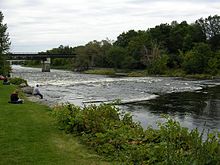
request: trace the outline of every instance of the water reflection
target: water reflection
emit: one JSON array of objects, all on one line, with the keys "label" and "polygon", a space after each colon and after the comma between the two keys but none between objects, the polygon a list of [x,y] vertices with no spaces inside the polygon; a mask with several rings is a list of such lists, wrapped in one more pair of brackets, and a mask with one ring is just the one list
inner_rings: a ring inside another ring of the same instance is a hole
[{"label": "water reflection", "polygon": [[146,101],[138,104],[139,105],[132,105],[124,106],[123,108],[131,112],[134,116],[134,120],[141,120],[142,125],[146,127],[149,123],[154,127],[156,127],[156,120],[161,120],[161,114],[168,114],[173,117],[180,121],[182,125],[192,129],[193,128],[198,128],[200,131],[204,128],[213,130],[215,129],[220,130],[220,86],[217,86],[209,88],[208,87],[198,91],[194,92],[187,92],[177,93],[165,94],[153,100]]}]

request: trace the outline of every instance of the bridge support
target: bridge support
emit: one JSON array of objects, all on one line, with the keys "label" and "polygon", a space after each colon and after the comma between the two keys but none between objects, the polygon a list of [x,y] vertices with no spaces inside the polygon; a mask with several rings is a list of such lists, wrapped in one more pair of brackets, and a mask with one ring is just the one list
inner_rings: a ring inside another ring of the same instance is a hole
[{"label": "bridge support", "polygon": [[46,58],[46,61],[45,59],[41,61],[42,65],[42,72],[50,72],[50,62],[51,64],[50,60],[51,62],[50,58]]}]

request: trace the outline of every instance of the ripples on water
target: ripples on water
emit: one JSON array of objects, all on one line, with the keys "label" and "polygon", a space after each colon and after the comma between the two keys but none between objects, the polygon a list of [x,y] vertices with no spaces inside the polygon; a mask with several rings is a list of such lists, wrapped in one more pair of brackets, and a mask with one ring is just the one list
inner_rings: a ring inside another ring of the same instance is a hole
[{"label": "ripples on water", "polygon": [[213,86],[220,85],[219,80],[204,80],[196,81],[184,80],[176,78],[162,77],[115,78],[99,75],[79,74],[68,71],[55,70],[51,70],[51,72],[41,72],[41,69],[27,68],[19,66],[13,66],[13,70],[12,77],[21,77],[28,80],[29,85],[33,86],[36,84],[40,84],[41,90],[47,100],[57,102],[68,102],[80,105],[88,103],[107,102],[119,99],[125,103],[131,103],[138,102],[138,104],[132,104],[120,106],[123,110],[131,112],[134,117],[134,119],[141,122],[143,126],[151,125],[155,128],[155,121],[161,119],[161,113],[169,114],[177,119],[184,126],[191,128],[198,127],[200,130],[204,128],[220,130],[220,103],[219,101],[220,97],[219,86],[202,90],[205,86]]}]

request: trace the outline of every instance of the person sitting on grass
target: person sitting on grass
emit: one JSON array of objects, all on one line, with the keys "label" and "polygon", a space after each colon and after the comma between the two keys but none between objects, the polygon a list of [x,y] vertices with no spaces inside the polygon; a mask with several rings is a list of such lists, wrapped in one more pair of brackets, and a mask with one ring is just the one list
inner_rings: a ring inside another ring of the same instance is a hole
[{"label": "person sitting on grass", "polygon": [[39,95],[41,100],[42,98],[43,100],[43,95],[40,93],[39,89],[39,85],[37,84],[35,88],[34,86],[33,95]]},{"label": "person sitting on grass", "polygon": [[23,103],[23,100],[19,98],[18,93],[19,93],[18,90],[16,90],[11,94],[10,98],[10,102],[8,103],[21,104]]}]

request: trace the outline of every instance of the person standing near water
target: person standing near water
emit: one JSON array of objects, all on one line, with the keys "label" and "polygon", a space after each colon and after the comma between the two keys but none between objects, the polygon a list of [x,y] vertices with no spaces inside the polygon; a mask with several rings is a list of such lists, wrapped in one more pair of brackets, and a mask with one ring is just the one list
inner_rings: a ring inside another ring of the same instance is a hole
[{"label": "person standing near water", "polygon": [[34,95],[39,95],[41,99],[43,99],[43,95],[41,94],[39,89],[39,85],[38,84],[34,87],[33,94]]}]

